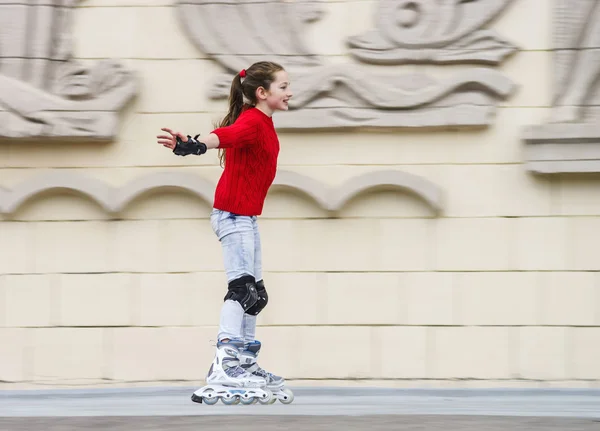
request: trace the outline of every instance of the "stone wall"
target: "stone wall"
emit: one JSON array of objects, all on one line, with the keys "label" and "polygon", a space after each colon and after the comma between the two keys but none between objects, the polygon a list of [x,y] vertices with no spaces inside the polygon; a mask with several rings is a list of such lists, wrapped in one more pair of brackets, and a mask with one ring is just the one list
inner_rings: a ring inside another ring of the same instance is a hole
[{"label": "stone wall", "polygon": [[[338,380],[409,386],[597,386],[600,379],[600,262],[596,255],[600,226],[595,150],[593,101],[553,97],[560,87],[556,34],[576,33],[597,2],[571,2],[567,33],[553,11],[565,6],[561,0],[478,1],[430,9],[435,1],[386,1],[272,2],[208,6],[201,1],[139,0],[87,0],[55,6],[0,4],[0,22],[10,15],[13,26],[0,26],[1,42],[27,40],[30,48],[20,55],[0,48],[0,239],[0,381],[19,384],[79,384],[187,381],[200,384],[211,360],[225,284],[220,248],[208,221],[214,187],[221,172],[215,151],[201,157],[177,158],[154,142],[162,126],[205,135],[225,111],[224,91],[238,67],[265,56],[289,65],[296,103],[289,113],[274,114],[281,141],[279,173],[260,220],[269,304],[259,318],[258,337],[264,342],[261,365],[295,383]],[[35,12],[51,21],[34,37],[24,29]],[[272,16],[259,31],[236,20],[241,16]],[[596,54],[593,30],[587,45],[574,47],[590,65]],[[564,140],[548,139],[548,130],[566,126]]]}]

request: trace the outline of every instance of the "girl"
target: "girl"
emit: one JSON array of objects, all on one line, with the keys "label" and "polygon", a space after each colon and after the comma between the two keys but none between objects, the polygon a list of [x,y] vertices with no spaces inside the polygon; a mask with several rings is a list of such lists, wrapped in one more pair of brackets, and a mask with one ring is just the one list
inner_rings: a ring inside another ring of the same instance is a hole
[{"label": "girl", "polygon": [[[192,397],[193,401],[216,402],[220,396],[223,402],[236,401],[236,397],[227,392],[227,387],[265,388],[277,391],[271,401],[291,402],[291,391],[283,389],[284,379],[264,371],[255,361],[261,345],[255,338],[256,317],[268,303],[268,295],[262,278],[261,247],[257,218],[262,213],[265,197],[276,175],[279,143],[272,119],[273,112],[287,110],[289,100],[292,96],[287,72],[278,64],[271,62],[258,62],[234,76],[229,97],[229,110],[219,126],[201,141],[166,128],[160,129],[170,135],[157,135],[158,143],[172,150],[176,155],[203,154],[209,149],[219,149],[221,162],[224,169],[216,188],[213,209],[211,213],[211,225],[222,246],[228,289],[221,312],[216,355],[207,377],[208,386],[196,391]],[[266,398],[257,390],[255,395],[262,403]],[[252,396],[241,401],[257,402]]]}]

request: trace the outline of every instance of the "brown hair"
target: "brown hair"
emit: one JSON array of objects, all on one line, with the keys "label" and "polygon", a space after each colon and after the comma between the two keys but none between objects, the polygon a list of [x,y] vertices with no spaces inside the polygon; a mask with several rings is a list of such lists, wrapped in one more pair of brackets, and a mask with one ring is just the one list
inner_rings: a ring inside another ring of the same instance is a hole
[{"label": "brown hair", "polygon": [[[282,66],[274,62],[263,61],[252,64],[245,72],[245,76],[243,82],[239,72],[233,79],[230,92],[229,101],[229,111],[218,125],[218,127],[225,127],[233,124],[244,110],[251,106],[255,106],[257,102],[256,95],[256,91],[260,86],[269,91],[270,86],[275,79],[275,74],[280,71],[285,70]],[[225,149],[219,149],[219,157],[222,168],[225,162]],[[244,101],[244,95],[250,103],[245,105]]]}]

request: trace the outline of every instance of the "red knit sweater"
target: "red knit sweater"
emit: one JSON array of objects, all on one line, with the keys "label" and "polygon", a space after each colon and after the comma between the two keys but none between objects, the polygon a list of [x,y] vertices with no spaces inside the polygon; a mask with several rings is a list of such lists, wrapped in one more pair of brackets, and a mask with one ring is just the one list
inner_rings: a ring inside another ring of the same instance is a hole
[{"label": "red knit sweater", "polygon": [[232,125],[215,129],[212,133],[216,134],[220,141],[219,148],[225,148],[225,167],[216,188],[214,204],[215,208],[241,215],[258,215],[262,214],[264,202],[269,188],[275,178],[279,151],[279,141],[271,118],[258,109],[253,107],[245,110]]}]

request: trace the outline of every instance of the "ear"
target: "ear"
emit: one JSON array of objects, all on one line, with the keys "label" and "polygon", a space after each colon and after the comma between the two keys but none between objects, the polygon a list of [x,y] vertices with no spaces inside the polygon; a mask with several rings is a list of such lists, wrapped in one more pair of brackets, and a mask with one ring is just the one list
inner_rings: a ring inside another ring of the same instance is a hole
[{"label": "ear", "polygon": [[268,95],[266,90],[262,86],[257,88],[256,93],[257,100],[266,100],[266,99]]}]

